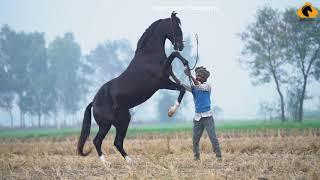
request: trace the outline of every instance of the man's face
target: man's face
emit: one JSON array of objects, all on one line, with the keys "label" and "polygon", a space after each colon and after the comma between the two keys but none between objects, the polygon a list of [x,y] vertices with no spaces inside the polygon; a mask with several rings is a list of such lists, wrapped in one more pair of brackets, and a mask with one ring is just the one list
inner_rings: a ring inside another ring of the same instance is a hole
[{"label": "man's face", "polygon": [[203,76],[199,73],[196,73],[196,80],[202,83],[205,82],[206,82],[207,78]]}]

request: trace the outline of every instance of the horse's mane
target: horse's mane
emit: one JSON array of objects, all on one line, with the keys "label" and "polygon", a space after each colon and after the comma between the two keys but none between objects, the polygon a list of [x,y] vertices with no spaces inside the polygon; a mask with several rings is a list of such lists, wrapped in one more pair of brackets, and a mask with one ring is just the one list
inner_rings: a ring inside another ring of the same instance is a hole
[{"label": "horse's mane", "polygon": [[151,24],[145,31],[139,40],[137,44],[137,46],[136,53],[142,48],[145,46],[145,43],[147,39],[151,36],[154,30],[158,25],[162,19],[160,19],[156,21]]}]

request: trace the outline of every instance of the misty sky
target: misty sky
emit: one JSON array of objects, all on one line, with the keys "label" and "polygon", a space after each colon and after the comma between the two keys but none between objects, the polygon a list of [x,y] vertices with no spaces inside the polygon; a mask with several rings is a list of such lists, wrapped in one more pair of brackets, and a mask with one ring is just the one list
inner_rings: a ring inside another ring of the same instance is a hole
[{"label": "misty sky", "polygon": [[[256,9],[265,5],[281,9],[292,7],[298,8],[303,5],[305,1],[295,0],[277,0],[269,1],[263,0],[229,1],[197,1],[193,0],[185,1],[151,0],[137,1],[77,0],[53,0],[49,1],[37,0],[0,0],[0,24],[8,24],[13,30],[30,32],[35,31],[45,32],[47,42],[51,41],[57,36],[62,36],[65,32],[70,31],[74,33],[76,40],[81,46],[83,54],[88,53],[99,43],[109,40],[125,38],[130,40],[134,49],[139,38],[148,26],[157,19],[169,17],[174,8],[178,13],[178,17],[182,20],[182,28],[185,37],[190,35],[193,39],[195,33],[199,34],[199,51],[201,59],[199,65],[204,65],[213,73],[209,80],[213,87],[213,103],[219,105],[224,111],[224,119],[230,119],[255,118],[257,114],[258,103],[262,101],[274,101],[278,97],[274,89],[273,82],[268,85],[253,87],[247,72],[241,68],[238,61],[242,46],[240,39],[236,34],[245,31],[247,24],[253,21]],[[316,97],[320,96],[319,90],[319,83],[311,83],[308,87],[309,94]],[[317,101],[306,100],[306,108],[315,109]],[[315,7],[320,8],[320,1],[310,1]]]}]

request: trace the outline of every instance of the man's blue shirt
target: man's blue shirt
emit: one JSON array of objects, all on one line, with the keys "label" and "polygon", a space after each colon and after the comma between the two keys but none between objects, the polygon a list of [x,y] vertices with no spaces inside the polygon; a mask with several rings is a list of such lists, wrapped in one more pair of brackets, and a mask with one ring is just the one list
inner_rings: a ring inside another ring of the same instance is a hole
[{"label": "man's blue shirt", "polygon": [[207,84],[201,84],[199,85],[193,86],[191,87],[191,91],[193,95],[195,106],[196,113],[198,113],[207,112],[211,110],[211,102],[210,98],[211,92],[211,87]]}]

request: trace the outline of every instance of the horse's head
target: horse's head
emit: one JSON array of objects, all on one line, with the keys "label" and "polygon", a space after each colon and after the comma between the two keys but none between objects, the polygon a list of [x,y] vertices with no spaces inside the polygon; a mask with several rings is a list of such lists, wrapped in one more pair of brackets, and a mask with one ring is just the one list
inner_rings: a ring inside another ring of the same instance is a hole
[{"label": "horse's head", "polygon": [[[180,19],[177,17],[175,12],[173,12],[170,18],[162,19],[160,19],[154,22],[149,26],[141,37],[138,42],[137,47],[136,53],[141,51],[142,49],[146,50],[147,49],[152,49],[157,47],[158,46],[154,44],[164,43],[163,39],[169,39],[174,46],[174,49],[179,51],[183,50],[184,47],[183,42],[183,34],[180,26],[181,24]],[[162,41],[160,42],[156,41],[158,40]]]},{"label": "horse's head", "polygon": [[308,11],[312,12],[312,9],[309,3],[308,5],[306,5],[302,7],[302,11],[303,15],[306,15],[304,16],[309,17],[309,12]]},{"label": "horse's head", "polygon": [[176,12],[172,12],[171,17],[166,19],[165,18],[165,22],[166,26],[164,31],[166,34],[166,36],[171,42],[174,46],[174,49],[177,50],[182,51],[184,47],[183,40],[183,34],[181,28],[181,24],[180,19],[175,15],[177,14]]}]

